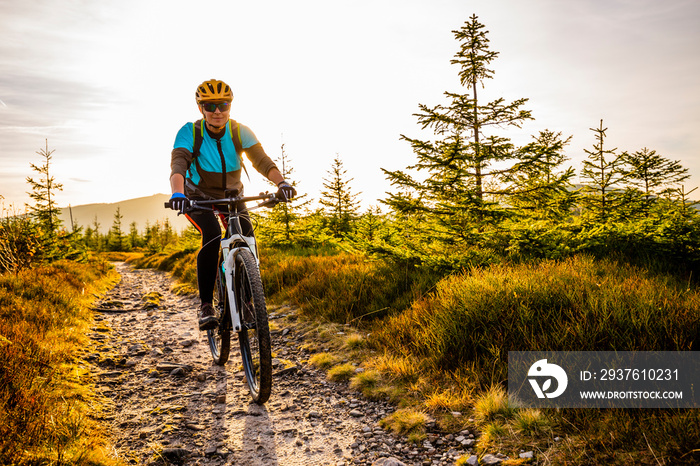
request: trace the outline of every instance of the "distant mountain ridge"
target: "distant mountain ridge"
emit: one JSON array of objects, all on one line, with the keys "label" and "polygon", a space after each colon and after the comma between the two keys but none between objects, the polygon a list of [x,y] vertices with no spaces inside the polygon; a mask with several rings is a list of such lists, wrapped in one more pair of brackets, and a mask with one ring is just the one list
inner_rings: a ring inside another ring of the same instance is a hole
[{"label": "distant mountain ridge", "polygon": [[113,225],[115,213],[119,207],[122,218],[122,230],[127,233],[132,222],[136,222],[138,232],[143,233],[147,224],[151,225],[168,219],[173,228],[177,231],[181,231],[190,224],[184,216],[178,216],[176,212],[169,209],[164,208],[164,203],[168,201],[170,196],[166,194],[155,194],[155,195],[111,203],[98,203],[62,208],[59,216],[67,230],[71,230],[71,214],[74,223],[84,228],[93,226],[96,217],[99,224],[99,231],[103,234],[107,233]]}]

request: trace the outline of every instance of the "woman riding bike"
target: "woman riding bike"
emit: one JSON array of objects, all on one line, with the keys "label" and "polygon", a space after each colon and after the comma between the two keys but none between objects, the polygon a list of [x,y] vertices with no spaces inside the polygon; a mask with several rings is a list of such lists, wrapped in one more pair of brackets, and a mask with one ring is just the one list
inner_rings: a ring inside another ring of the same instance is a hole
[{"label": "woman riding bike", "polygon": [[[182,210],[189,205],[189,199],[203,200],[225,198],[227,191],[236,191],[242,195],[241,169],[243,165],[242,152],[244,152],[256,170],[278,186],[277,198],[287,202],[296,195],[296,191],[284,178],[275,164],[266,153],[252,131],[247,127],[229,118],[233,95],[229,86],[224,82],[212,79],[204,82],[198,86],[195,94],[198,107],[203,116],[202,120],[187,123],[178,131],[172,152],[170,181],[172,192],[170,207],[175,210]],[[219,253],[219,242],[221,238],[221,227],[215,213],[208,211],[193,211],[186,216],[202,235],[202,246],[197,257],[197,276],[200,300],[199,323],[200,330],[213,329],[217,324],[215,313],[212,305]],[[243,236],[253,236],[253,229],[248,216],[244,213],[239,217]]]}]

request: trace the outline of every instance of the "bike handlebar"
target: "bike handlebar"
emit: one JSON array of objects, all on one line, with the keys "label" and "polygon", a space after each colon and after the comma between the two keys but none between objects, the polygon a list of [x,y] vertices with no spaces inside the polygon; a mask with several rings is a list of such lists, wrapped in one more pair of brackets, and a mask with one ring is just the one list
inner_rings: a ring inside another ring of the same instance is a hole
[{"label": "bike handlebar", "polygon": [[[179,214],[194,210],[214,210],[206,206],[221,205],[225,205],[232,206],[238,204],[253,201],[262,200],[266,201],[247,209],[248,211],[263,207],[271,207],[282,201],[276,197],[276,195],[272,193],[261,193],[256,196],[232,196],[220,199],[204,200],[189,200],[189,206],[184,210],[177,213]],[[164,203],[164,207],[169,208],[172,206],[169,200],[168,202]]]}]

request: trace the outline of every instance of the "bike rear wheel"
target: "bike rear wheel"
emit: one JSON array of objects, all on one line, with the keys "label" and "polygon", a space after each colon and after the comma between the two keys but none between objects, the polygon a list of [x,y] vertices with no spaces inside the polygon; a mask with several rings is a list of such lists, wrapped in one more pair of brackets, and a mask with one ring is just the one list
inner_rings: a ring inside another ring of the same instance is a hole
[{"label": "bike rear wheel", "polygon": [[271,347],[269,327],[263,287],[256,261],[252,253],[245,249],[238,251],[235,261],[235,286],[237,307],[240,317],[242,328],[238,335],[245,374],[250,393],[255,403],[262,404],[268,400],[271,394],[272,376]]},{"label": "bike rear wheel", "polygon": [[223,366],[228,361],[230,352],[231,326],[230,307],[224,274],[220,259],[216,279],[214,293],[213,305],[217,316],[218,324],[216,328],[207,330],[207,338],[209,346],[214,362],[218,365]]}]

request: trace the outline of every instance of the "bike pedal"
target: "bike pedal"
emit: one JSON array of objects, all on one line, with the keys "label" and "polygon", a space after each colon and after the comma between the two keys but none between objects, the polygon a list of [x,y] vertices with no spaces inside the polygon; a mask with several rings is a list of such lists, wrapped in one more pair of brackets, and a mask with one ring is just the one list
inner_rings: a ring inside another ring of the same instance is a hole
[{"label": "bike pedal", "polygon": [[199,329],[202,331],[215,329],[218,325],[218,321],[213,317],[199,321]]}]

